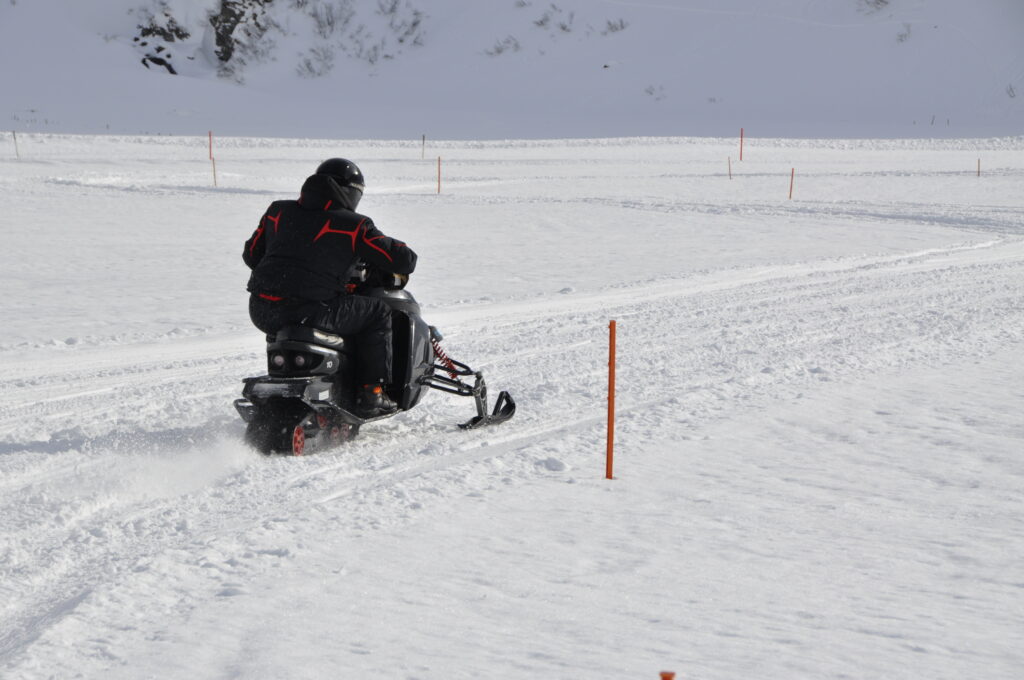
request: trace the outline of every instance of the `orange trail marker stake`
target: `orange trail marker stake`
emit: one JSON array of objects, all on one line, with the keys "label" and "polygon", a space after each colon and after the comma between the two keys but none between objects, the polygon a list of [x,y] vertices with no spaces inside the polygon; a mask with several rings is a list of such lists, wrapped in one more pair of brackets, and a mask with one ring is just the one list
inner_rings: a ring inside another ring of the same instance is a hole
[{"label": "orange trail marker stake", "polygon": [[616,323],[613,319],[609,325],[609,380],[608,403],[608,422],[606,466],[606,479],[613,480],[613,462],[614,428],[615,381],[616,335]]},{"label": "orange trail marker stake", "polygon": [[675,673],[670,671],[661,671],[660,674],[660,680],[675,680]]},{"label": "orange trail marker stake", "polygon": [[739,161],[743,161],[743,150],[744,134],[744,130],[745,129],[741,128],[740,137]]},{"label": "orange trail marker stake", "polygon": [[789,191],[789,199],[791,200],[792,199],[793,189],[795,174],[795,168],[791,168],[791,179]]}]

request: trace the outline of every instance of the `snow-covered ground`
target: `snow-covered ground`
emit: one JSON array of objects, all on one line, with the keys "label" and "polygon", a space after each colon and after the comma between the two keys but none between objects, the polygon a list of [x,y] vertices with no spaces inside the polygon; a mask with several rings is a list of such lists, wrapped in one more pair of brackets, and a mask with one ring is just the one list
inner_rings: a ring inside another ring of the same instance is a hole
[{"label": "snow-covered ground", "polygon": [[[215,140],[219,187],[213,188],[206,137],[19,136],[20,161],[5,136],[0,171],[3,216],[0,283],[0,674],[5,678],[653,678],[663,669],[685,678],[1019,678],[1024,664],[1024,303],[1024,140],[868,141],[747,140],[741,163],[735,139],[639,139],[419,144],[234,138]],[[473,410],[468,402],[434,392],[415,410],[369,427],[345,448],[306,458],[263,458],[245,449],[232,403],[245,376],[263,372],[262,338],[247,322],[241,247],[268,201],[294,195],[303,177],[327,155],[357,158],[370,182],[364,210],[419,252],[421,265],[410,284],[452,355],[484,370],[493,389],[510,389],[520,406],[512,422],[481,432],[455,429]],[[604,480],[607,324],[618,324],[617,479]],[[436,194],[436,159],[444,157],[444,190]]]}]

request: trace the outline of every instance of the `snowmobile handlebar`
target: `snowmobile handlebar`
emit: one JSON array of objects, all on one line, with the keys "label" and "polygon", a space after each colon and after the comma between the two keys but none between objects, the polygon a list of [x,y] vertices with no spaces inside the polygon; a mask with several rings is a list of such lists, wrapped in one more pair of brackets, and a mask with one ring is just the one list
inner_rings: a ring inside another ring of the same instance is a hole
[{"label": "snowmobile handlebar", "polygon": [[409,275],[389,272],[358,259],[350,268],[348,283],[356,290],[370,288],[382,288],[388,290],[401,290],[405,288],[409,279]]}]

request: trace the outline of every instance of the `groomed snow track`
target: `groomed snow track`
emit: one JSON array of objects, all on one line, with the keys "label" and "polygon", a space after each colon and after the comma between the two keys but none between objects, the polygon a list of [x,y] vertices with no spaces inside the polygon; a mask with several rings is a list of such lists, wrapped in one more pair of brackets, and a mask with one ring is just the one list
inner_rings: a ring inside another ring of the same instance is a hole
[{"label": "groomed snow track", "polygon": [[[963,574],[925,582],[929,604],[895,632],[847,602],[834,621],[795,591],[767,589],[746,571],[735,601],[713,578],[761,555],[800,546],[807,507],[788,506],[786,494],[762,491],[752,472],[813,487],[820,478],[776,443],[690,468],[710,432],[729,428],[761,435],[761,417],[782,407],[797,414],[822,401],[841,414],[842,395],[934,370],[984,390],[971,371],[1018,352],[1024,336],[1024,226],[1014,205],[810,200],[790,205],[755,195],[733,201],[671,196],[682,181],[718,186],[730,180],[710,174],[688,180],[660,165],[637,164],[633,198],[609,199],[600,192],[636,149],[607,142],[586,151],[556,148],[542,169],[548,193],[525,205],[513,200],[538,167],[500,160],[487,167],[494,184],[474,186],[468,164],[452,179],[454,198],[424,196],[403,164],[391,179],[396,191],[373,196],[396,222],[433,209],[451,221],[425,242],[424,269],[409,283],[429,322],[444,330],[446,351],[483,371],[493,393],[507,388],[518,400],[517,416],[500,427],[463,433],[454,426],[473,413],[469,401],[432,393],[412,412],[364,428],[357,440],[333,451],[301,458],[261,457],[242,445],[243,426],[231,406],[244,377],[264,371],[261,335],[235,323],[161,335],[143,331],[116,337],[90,330],[64,341],[4,340],[0,353],[0,675],[16,678],[71,677],[236,677],[302,667],[302,646],[363,673],[386,667],[399,656],[409,678],[482,672],[510,639],[483,604],[519,614],[506,625],[543,651],[516,650],[502,676],[558,674],[616,677],[635,665],[648,640],[629,640],[630,658],[597,655],[593,665],[559,656],[559,644],[592,651],[597,643],[561,614],[581,606],[599,638],[624,610],[596,593],[624,588],[646,607],[662,599],[635,579],[636,572],[687,595],[686,606],[699,608],[707,588],[716,594],[701,615],[721,617],[739,631],[709,632],[625,607],[659,654],[692,638],[694,666],[717,678],[755,666],[790,635],[828,672],[909,677],[922,667],[892,665],[902,650],[862,660],[866,646],[881,638],[933,650],[923,668],[987,669],[996,678],[1020,656],[1007,637],[977,634],[978,658],[946,645],[945,616],[1009,631],[998,603],[1019,595],[1019,578],[998,576],[1015,549],[957,553],[971,530],[999,547],[1019,537],[1019,465],[1005,456],[978,453],[977,469],[993,466],[984,501],[942,520],[962,535],[941,539],[912,529],[935,518],[922,490],[893,534],[858,535],[858,565],[910,545],[921,551],[911,567],[943,562],[928,550],[949,551],[983,577],[965,611],[943,599]],[[821,461],[850,484],[819,489],[857,534],[862,482],[905,471],[923,484],[948,482],[913,450],[847,470],[824,449]],[[452,230],[491,259],[509,286],[486,288],[487,275],[468,270],[458,293],[439,302],[438,268]],[[618,434],[621,482],[603,486],[608,320],[618,323]],[[518,249],[548,240],[582,245],[583,264],[561,271],[553,257],[530,265]],[[415,577],[441,566],[431,546],[416,542],[421,531],[466,558],[466,571],[424,587]],[[1021,362],[1006,366],[1008,402],[987,413],[1012,439],[1022,393],[1011,385]],[[32,199],[54,188],[36,178],[99,171],[32,165],[18,181]],[[522,210],[542,226],[521,240],[494,236],[507,217]],[[119,196],[122,190],[63,185],[64,207]],[[867,436],[855,413],[822,439],[841,447]],[[607,519],[611,504],[629,511],[607,539],[576,511]],[[446,653],[435,624],[482,637]],[[896,570],[880,587],[898,608],[910,597]],[[873,587],[854,579],[850,602],[871,601],[883,620],[893,611],[870,600]],[[499,507],[510,536],[471,524]],[[699,261],[681,270],[656,256],[660,246]],[[733,545],[717,533],[732,522],[757,528]],[[768,592],[778,610],[748,610],[740,600]],[[818,563],[809,548],[784,564],[793,573]],[[219,197],[191,196],[183,210],[206,211]],[[535,543],[580,573],[557,574]],[[62,332],[57,311],[40,319],[43,336]],[[831,550],[823,558],[842,563],[850,548],[840,536]],[[706,566],[702,572],[668,569],[682,555]],[[856,186],[890,179],[866,172],[843,175]],[[660,553],[662,542],[691,530],[687,544]],[[754,171],[743,186],[753,195],[769,190]],[[770,665],[764,677],[781,677],[807,667]],[[839,659],[811,642],[823,635],[837,644]],[[669,507],[643,495],[647,486],[671,495]],[[473,218],[492,214],[489,234],[478,235]],[[369,148],[385,169],[396,150]],[[1021,170],[1010,168],[996,181],[1019,185]],[[230,209],[268,196],[237,194]],[[225,249],[233,258],[246,234],[239,232]],[[216,308],[244,310],[244,294]],[[737,657],[711,652],[733,639]],[[921,427],[926,446],[948,446]],[[537,620],[519,602],[547,608]],[[347,612],[350,629],[329,639]],[[297,615],[320,611],[307,630]],[[229,272],[226,285],[241,287],[239,272]],[[58,310],[61,293],[39,303]],[[664,562],[644,562],[643,552],[659,553]],[[325,661],[300,677],[327,672]],[[532,625],[549,632],[533,640]],[[27,338],[31,323],[13,329]]]},{"label": "groomed snow track", "polygon": [[[465,356],[486,357],[489,380],[522,396],[516,423],[475,434],[452,430],[462,400],[431,397],[424,408],[367,430],[358,441],[333,452],[300,460],[257,457],[240,444],[242,428],[227,411],[239,377],[254,370],[262,359],[242,336],[178,342],[167,347],[130,346],[59,354],[36,350],[27,359],[4,354],[0,430],[3,434],[0,514],[7,526],[0,590],[4,602],[0,657],[12,663],[64,618],[79,618],[85,604],[166,589],[164,607],[189,606],[173,582],[149,583],[149,564],[173,561],[183,570],[203,566],[226,540],[240,556],[230,581],[245,582],[248,570],[268,568],[252,556],[287,557],[293,543],[315,539],[295,526],[297,518],[326,513],[368,530],[402,520],[425,493],[442,497],[483,492],[501,480],[530,475],[549,442],[573,439],[583,447],[573,465],[589,460],[598,474],[606,368],[604,328],[611,317],[619,321],[619,412],[626,442],[669,420],[706,423],[778,399],[793,399],[815,382],[899,371],[908,365],[955,363],[1020,340],[1024,321],[1024,239],[1010,239],[883,258],[853,258],[821,263],[721,272],[580,295],[434,311],[458,332],[453,343]],[[95,605],[80,626],[117,627],[132,619],[126,608]],[[152,429],[153,424],[178,419],[196,424]],[[102,639],[80,643],[102,648]],[[225,578],[218,568],[209,578]]]}]

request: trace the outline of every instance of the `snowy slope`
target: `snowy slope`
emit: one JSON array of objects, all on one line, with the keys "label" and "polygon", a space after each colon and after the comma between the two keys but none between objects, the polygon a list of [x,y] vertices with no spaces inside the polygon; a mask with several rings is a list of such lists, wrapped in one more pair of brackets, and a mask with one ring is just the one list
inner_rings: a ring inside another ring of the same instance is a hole
[{"label": "snowy slope", "polygon": [[[768,3],[745,0],[561,0],[447,0],[262,2],[246,0],[250,19],[233,33],[239,43],[227,62],[208,15],[223,5],[213,0],[119,0],[91,3],[62,0],[25,0],[0,4],[0,115],[8,128],[20,131],[202,134],[210,128],[223,135],[416,139],[423,133],[433,138],[484,139],[662,135],[732,136],[741,127],[760,137],[982,137],[1021,134],[1024,117],[1024,48],[1019,38],[1024,22],[1024,5],[1017,0],[778,0]],[[141,65],[146,56],[171,62],[180,76],[171,76],[159,64]],[[153,26],[188,37],[162,39],[140,29]]]},{"label": "snowy slope", "polygon": [[[7,136],[0,181],[5,213],[0,264],[0,623],[0,674],[5,678],[646,678],[668,668],[687,678],[1016,678],[1024,664],[1024,509],[1023,422],[1024,258],[1023,141],[749,141],[741,164],[733,140],[681,138],[444,143],[422,153],[418,143],[217,138],[219,188],[212,188],[205,137],[19,136],[21,161]],[[491,431],[457,432],[471,405],[434,393],[414,410],[373,426],[342,450],[302,459],[263,459],[245,449],[232,407],[242,377],[263,370],[262,340],[246,319],[241,245],[269,200],[289,195],[325,152],[358,157],[372,188],[362,204],[384,230],[408,241],[422,259],[410,285],[452,355],[482,368],[494,389],[510,389],[520,403],[516,419]],[[608,320],[619,327],[617,480],[602,479]],[[446,158],[444,192],[435,194],[436,155]]]}]

